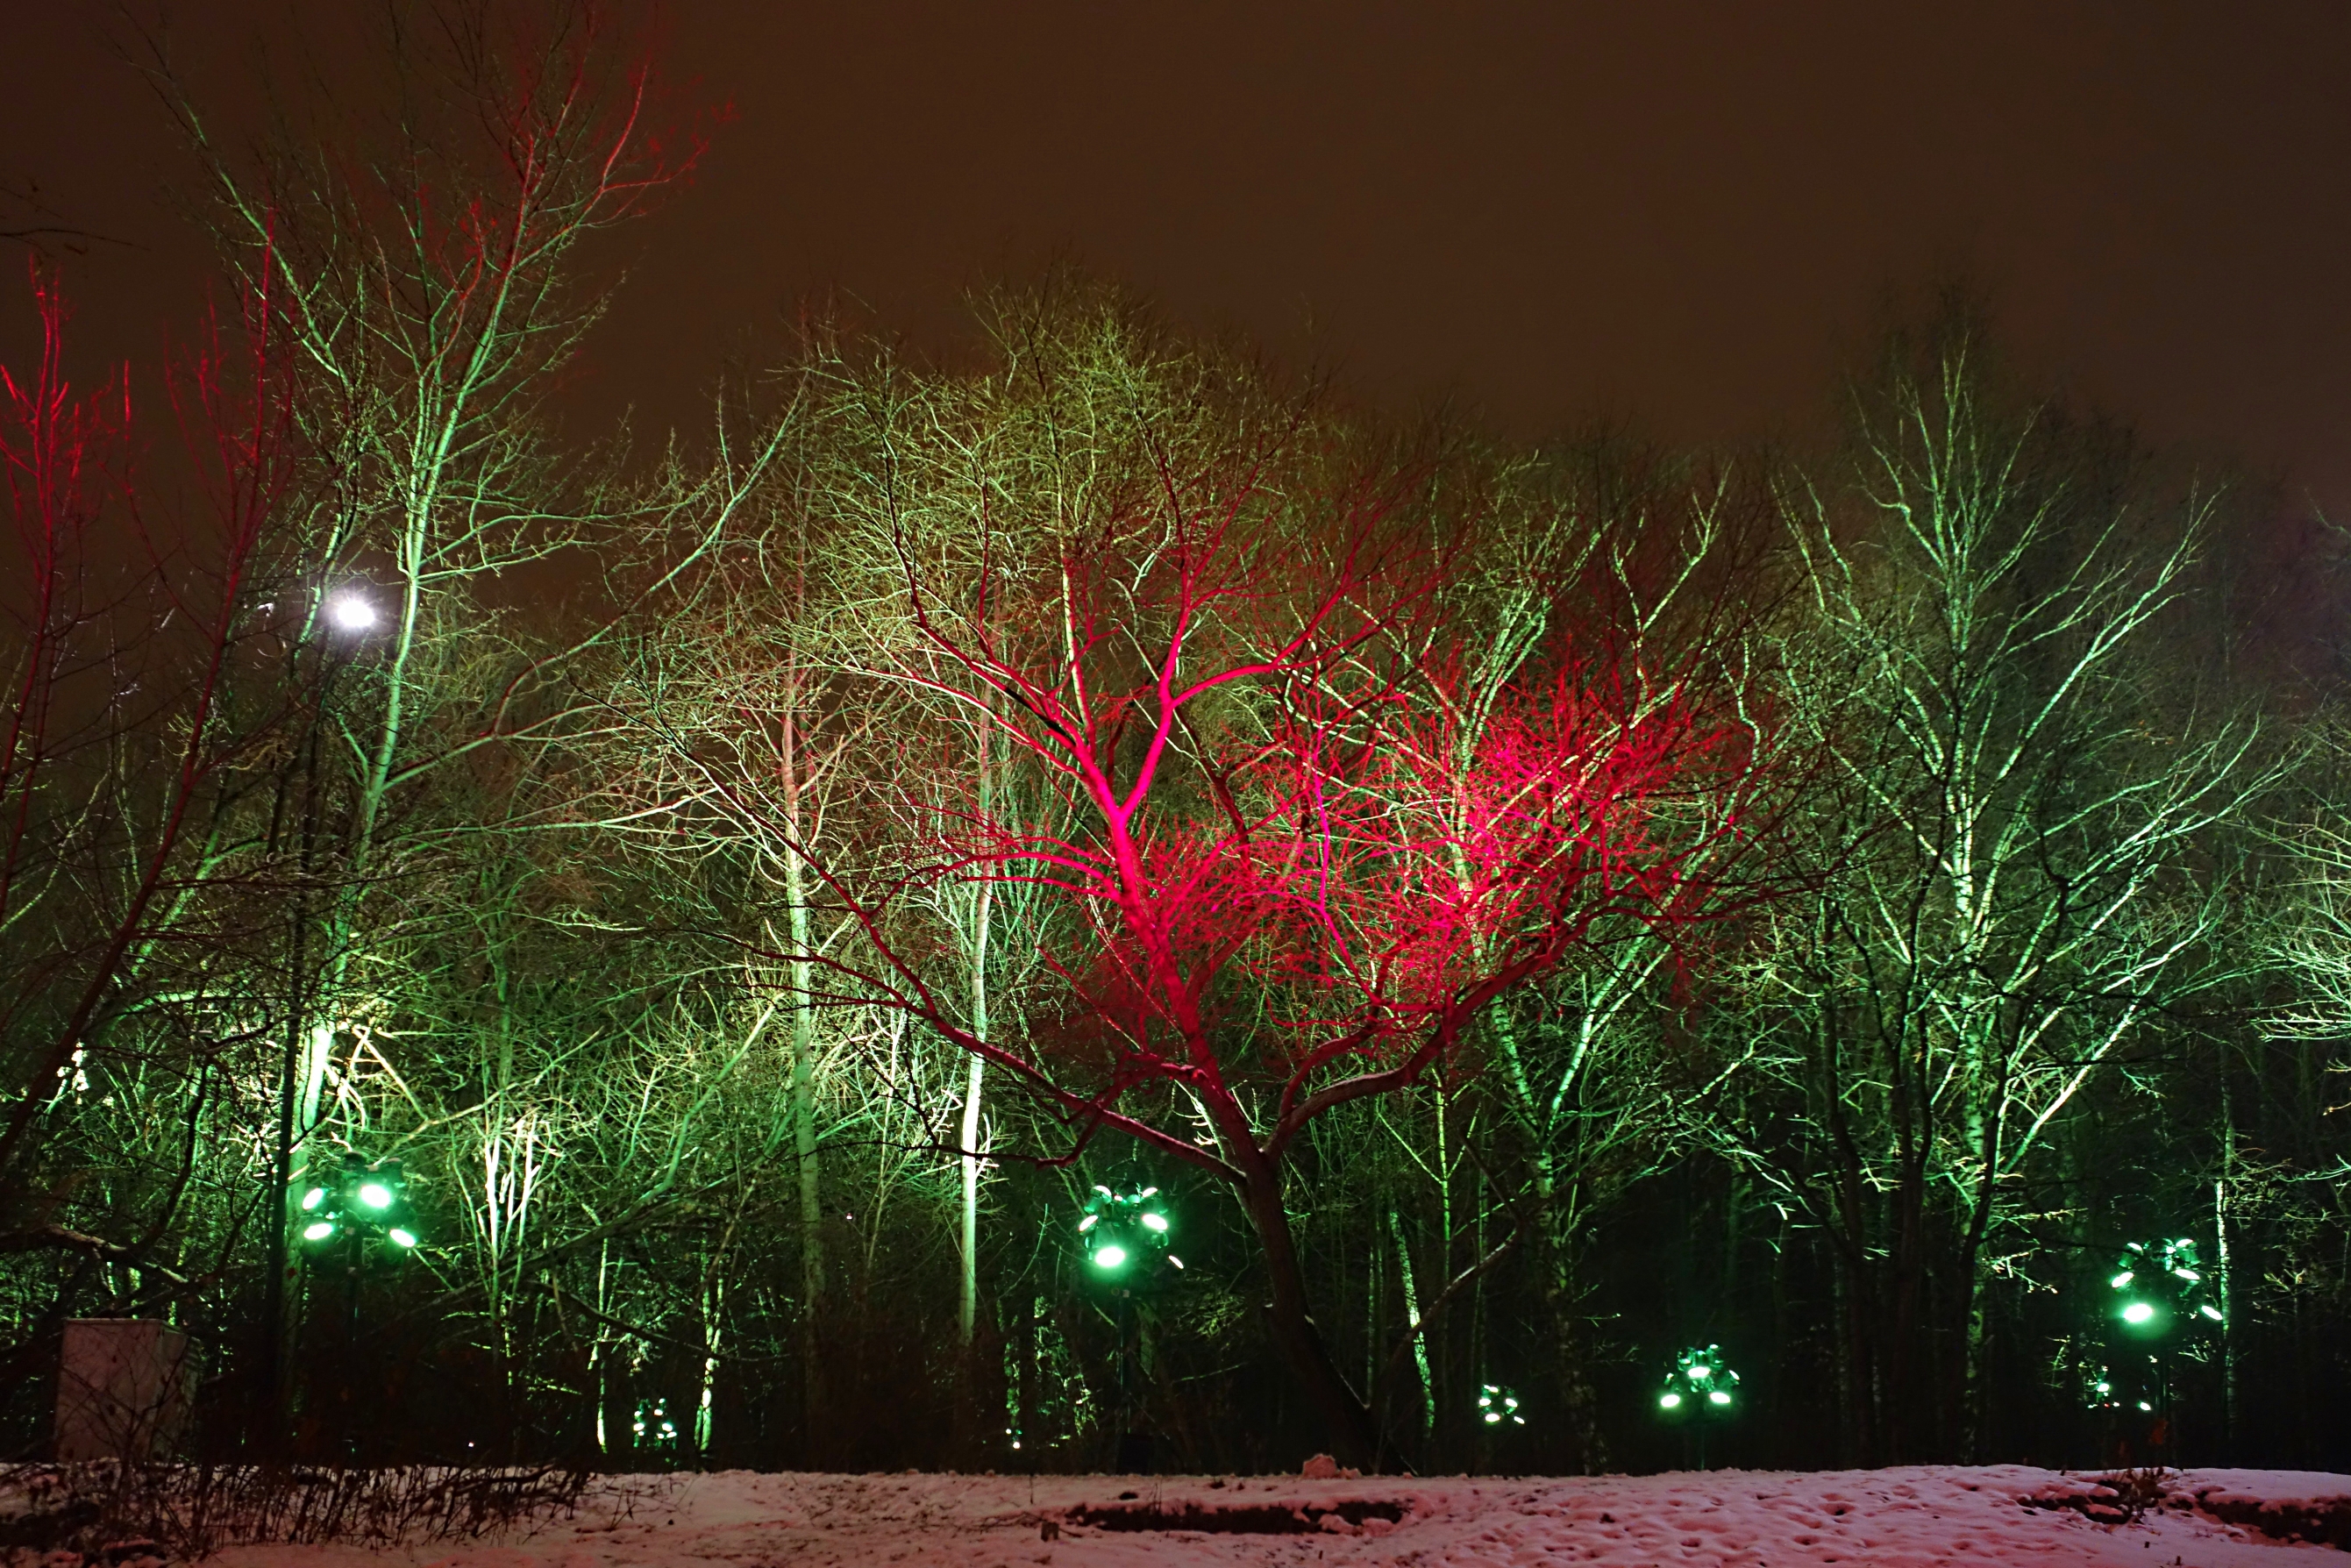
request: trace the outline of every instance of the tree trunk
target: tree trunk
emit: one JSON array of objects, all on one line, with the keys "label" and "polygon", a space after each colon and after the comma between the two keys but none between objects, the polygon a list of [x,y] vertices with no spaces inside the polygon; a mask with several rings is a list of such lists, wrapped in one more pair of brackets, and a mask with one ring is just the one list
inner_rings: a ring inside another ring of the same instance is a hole
[{"label": "tree trunk", "polygon": [[1398,1210],[1391,1204],[1387,1216],[1395,1248],[1405,1311],[1407,1331],[1413,1337],[1411,1342],[1420,1386],[1423,1413],[1420,1436],[1425,1442],[1433,1437],[1436,1420],[1434,1379],[1425,1335],[1420,1334],[1421,1320],[1419,1298],[1412,1266],[1409,1241]]},{"label": "tree trunk", "polygon": [[790,1111],[799,1198],[801,1280],[799,1345],[802,1367],[804,1440],[811,1458],[817,1454],[826,1406],[819,1319],[825,1291],[823,1230],[815,1101],[815,1017],[810,997],[812,930],[810,917],[800,776],[797,764],[796,715],[789,707],[783,720],[781,758],[789,850],[785,867],[793,959],[793,1007],[790,1051]]},{"label": "tree trunk", "polygon": [[[961,1220],[958,1322],[959,1347],[967,1361],[974,1343],[978,1306],[977,1260],[977,1207],[983,1163],[978,1151],[983,1113],[984,1059],[975,1052],[969,1055],[961,1126]],[[976,1040],[988,1040],[990,1025],[987,970],[993,884],[984,884],[977,892],[970,966],[970,1028]]]},{"label": "tree trunk", "polygon": [[1291,1373],[1324,1422],[1336,1458],[1343,1464],[1366,1469],[1377,1467],[1381,1447],[1377,1422],[1368,1406],[1349,1385],[1332,1356],[1310,1312],[1277,1171],[1267,1168],[1248,1173],[1241,1196],[1265,1257],[1271,1292],[1269,1312],[1273,1338]]}]

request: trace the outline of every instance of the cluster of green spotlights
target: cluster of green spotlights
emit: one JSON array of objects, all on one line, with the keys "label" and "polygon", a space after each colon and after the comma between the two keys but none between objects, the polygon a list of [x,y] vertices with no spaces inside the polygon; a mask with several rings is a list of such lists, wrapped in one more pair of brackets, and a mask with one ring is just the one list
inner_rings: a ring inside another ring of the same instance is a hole
[{"label": "cluster of green spotlights", "polygon": [[635,1448],[640,1451],[671,1452],[675,1449],[679,1437],[678,1428],[667,1414],[664,1400],[653,1398],[639,1400],[634,1411],[632,1431]]},{"label": "cluster of green spotlights", "polygon": [[[2181,1337],[2213,1333],[2224,1324],[2225,1312],[2191,1239],[2128,1243],[2117,1259],[2107,1282],[2111,1294],[2106,1362],[2086,1378],[2086,1403],[2094,1409],[2156,1414],[2168,1401],[2166,1362]],[[2194,1360],[2204,1353],[2191,1339],[2181,1352]]]},{"label": "cluster of green spotlights", "polygon": [[1484,1383],[1478,1398],[1478,1405],[1483,1423],[1488,1426],[1513,1425],[1523,1426],[1527,1423],[1520,1411],[1520,1401],[1512,1390],[1503,1385]]},{"label": "cluster of green spotlights", "polygon": [[1155,1185],[1124,1192],[1096,1185],[1087,1201],[1078,1228],[1091,1267],[1099,1277],[1123,1281],[1139,1265],[1148,1270],[1161,1260],[1176,1269],[1184,1267],[1181,1259],[1168,1250],[1173,1225]]},{"label": "cluster of green spotlights", "polygon": [[2221,1307],[2208,1297],[2206,1277],[2193,1239],[2179,1239],[2150,1244],[2134,1242],[2126,1246],[2108,1283],[2120,1298],[2116,1314],[2126,1327],[2143,1335],[2158,1336],[2168,1332],[2176,1322],[2192,1327],[2220,1324],[2224,1316]]},{"label": "cluster of green spotlights", "polygon": [[389,1159],[371,1165],[356,1153],[350,1153],[338,1170],[308,1178],[298,1186],[295,1223],[299,1241],[317,1249],[341,1239],[362,1239],[380,1237],[403,1250],[414,1249],[420,1241],[409,1204],[406,1180],[400,1160]]},{"label": "cluster of green spotlights", "polygon": [[1738,1374],[1725,1364],[1719,1344],[1685,1349],[1677,1355],[1675,1367],[1667,1375],[1657,1399],[1658,1409],[1669,1417],[1722,1416],[1733,1414],[1740,1380]]}]

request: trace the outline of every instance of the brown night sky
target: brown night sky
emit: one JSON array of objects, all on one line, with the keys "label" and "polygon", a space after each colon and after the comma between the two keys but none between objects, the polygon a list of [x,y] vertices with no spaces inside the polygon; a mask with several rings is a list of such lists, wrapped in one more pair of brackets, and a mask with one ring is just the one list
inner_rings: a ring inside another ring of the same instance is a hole
[{"label": "brown night sky", "polygon": [[[634,235],[635,271],[594,356],[595,398],[634,401],[653,424],[692,420],[722,352],[771,332],[779,307],[836,287],[920,343],[952,333],[963,285],[1065,256],[1129,282],[1183,319],[1339,366],[1377,397],[1405,405],[1450,394],[1530,436],[1608,415],[1669,440],[1737,440],[1801,428],[1820,416],[1837,370],[1861,361],[1892,296],[1959,272],[1990,291],[2011,356],[2191,453],[2241,456],[2351,514],[2351,6],[2172,5],[790,5],[696,0],[671,6],[673,74],[736,106],[693,188]],[[37,177],[52,202],[87,225],[139,242],[70,260],[88,347],[112,354],[152,350],[200,254],[162,196],[183,171],[153,99],[102,40],[112,5],[0,1],[0,174]],[[221,91],[281,0],[211,0],[174,8],[176,32]],[[23,341],[16,308],[0,342]]]}]

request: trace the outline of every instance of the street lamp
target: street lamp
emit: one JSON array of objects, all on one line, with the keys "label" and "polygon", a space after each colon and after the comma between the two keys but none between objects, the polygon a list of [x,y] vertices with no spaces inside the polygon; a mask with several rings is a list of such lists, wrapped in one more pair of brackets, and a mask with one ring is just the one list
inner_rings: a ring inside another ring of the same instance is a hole
[{"label": "street lamp", "polygon": [[1092,1273],[1106,1281],[1126,1286],[1130,1270],[1141,1264],[1147,1274],[1154,1260],[1161,1258],[1176,1270],[1184,1268],[1181,1259],[1168,1250],[1173,1227],[1156,1186],[1120,1193],[1098,1184],[1088,1197],[1078,1228]]},{"label": "street lamp", "polygon": [[1719,1344],[1689,1348],[1679,1352],[1656,1399],[1660,1416],[1670,1424],[1696,1428],[1698,1469],[1706,1469],[1706,1443],[1710,1427],[1734,1415],[1738,1407],[1740,1375],[1726,1364]]},{"label": "street lamp", "polygon": [[2177,1239],[2151,1244],[2130,1242],[2117,1260],[2117,1270],[2108,1281],[2119,1301],[2115,1313],[2126,1327],[2147,1337],[2161,1337],[2179,1321],[2192,1328],[2222,1323],[2223,1310],[2208,1297],[2206,1278],[2193,1239]]},{"label": "street lamp", "polygon": [[[296,1149],[310,1136],[315,1108],[305,1104],[302,1040],[310,1032],[322,1055],[332,1031],[309,1020],[318,998],[307,996],[306,950],[309,936],[308,892],[320,839],[319,747],[337,675],[354,657],[379,617],[371,600],[354,587],[328,595],[319,607],[329,625],[341,633],[342,649],[333,647],[334,638],[322,639],[318,691],[308,719],[302,750],[303,799],[290,930],[289,980],[270,1199],[282,1202],[294,1179]],[[292,1272],[288,1225],[281,1221],[268,1231],[268,1267],[262,1316],[263,1336],[257,1437],[265,1449],[274,1451],[281,1438],[287,1289]],[[333,1225],[333,1216],[319,1215],[301,1223],[300,1236],[314,1248],[334,1236],[332,1228],[313,1235],[320,1224]],[[386,1232],[396,1247],[413,1248],[417,1240],[413,1228],[395,1223]]]},{"label": "street lamp", "polygon": [[636,1406],[632,1422],[633,1448],[635,1452],[674,1456],[679,1435],[676,1426],[667,1414],[664,1399],[640,1399]]},{"label": "street lamp", "polygon": [[1157,1186],[1150,1186],[1121,1192],[1097,1184],[1087,1198],[1077,1228],[1088,1260],[1088,1274],[1111,1288],[1119,1348],[1117,1360],[1119,1448],[1116,1468],[1124,1472],[1148,1472],[1152,1467],[1152,1438],[1137,1425],[1134,1387],[1141,1325],[1136,1323],[1134,1301],[1138,1292],[1165,1280],[1161,1261],[1180,1271],[1183,1260],[1168,1249],[1174,1228]]},{"label": "street lamp", "polygon": [[1523,1416],[1520,1414],[1520,1401],[1509,1387],[1484,1383],[1477,1398],[1482,1423],[1489,1427],[1507,1424],[1523,1427],[1526,1423]]},{"label": "street lamp", "polygon": [[329,622],[339,630],[354,635],[374,629],[380,617],[373,601],[357,590],[344,590],[334,594],[327,601],[325,608]]},{"label": "street lamp", "polygon": [[421,1241],[410,1208],[404,1168],[397,1158],[370,1163],[357,1152],[346,1151],[339,1166],[312,1174],[298,1185],[292,1197],[295,1237],[320,1271],[340,1268],[343,1282],[343,1369],[340,1391],[342,1441],[349,1444],[355,1436],[359,1311],[361,1278],[372,1242],[387,1242],[398,1252],[413,1251]]},{"label": "street lamp", "polygon": [[2148,1417],[2143,1438],[2149,1454],[2177,1448],[2171,1383],[2171,1344],[2175,1338],[2189,1339],[2187,1354],[2193,1359],[2201,1354],[2196,1341],[2223,1325],[2225,1313],[2214,1299],[2195,1242],[2189,1238],[2126,1244],[2107,1282],[2113,1299],[2107,1360],[2091,1385],[2090,1406],[2107,1413],[2112,1457],[2129,1463],[2147,1457],[2131,1453],[2139,1416]]},{"label": "street lamp", "polygon": [[402,1252],[415,1249],[420,1240],[409,1206],[404,1171],[399,1159],[388,1159],[371,1165],[359,1153],[347,1153],[339,1170],[306,1180],[296,1201],[299,1240],[316,1249],[340,1239],[346,1245],[361,1246],[369,1239],[383,1239]]},{"label": "street lamp", "polygon": [[1740,1381],[1739,1375],[1725,1364],[1719,1345],[1687,1348],[1677,1354],[1674,1369],[1668,1373],[1657,1401],[1659,1409],[1670,1416],[1727,1416],[1732,1411]]}]

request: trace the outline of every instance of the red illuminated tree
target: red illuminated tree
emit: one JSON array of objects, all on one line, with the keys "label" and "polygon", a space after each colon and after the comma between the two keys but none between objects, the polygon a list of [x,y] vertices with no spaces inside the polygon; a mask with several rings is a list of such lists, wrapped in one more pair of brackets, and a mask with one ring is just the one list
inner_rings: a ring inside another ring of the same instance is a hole
[{"label": "red illuminated tree", "polygon": [[[1434,607],[1445,556],[1398,521],[1403,497],[1358,488],[1310,518],[1261,466],[1179,476],[1162,468],[1151,497],[1121,506],[1032,579],[1059,584],[1019,612],[1005,602],[1011,574],[987,569],[954,605],[920,567],[922,541],[900,537],[907,648],[883,674],[969,711],[1043,787],[933,811],[923,863],[880,877],[827,864],[823,881],[865,929],[872,961],[822,956],[834,1000],[900,1009],[1014,1077],[1085,1141],[1107,1126],[1228,1183],[1261,1245],[1279,1347],[1348,1458],[1375,1463],[1383,1442],[1371,1406],[1333,1364],[1311,1314],[1285,1197],[1285,1161],[1306,1125],[1341,1104],[1405,1089],[1463,1052],[1491,1002],[1562,963],[1604,921],[1670,930],[1706,913],[1714,884],[1690,873],[1698,852],[1739,828],[1732,800],[1750,769],[1751,736],[1715,720],[1685,684],[1655,675],[1620,648],[1567,646],[1475,705]],[[1019,1043],[968,1030],[953,997],[935,992],[898,910],[943,880],[1023,884],[1044,894],[1057,922],[1041,957],[1056,998]]]},{"label": "red illuminated tree", "polygon": [[66,1141],[85,1082],[134,1076],[122,1069],[178,1026],[149,1018],[170,999],[234,989],[232,954],[250,933],[253,868],[234,828],[241,800],[264,793],[255,758],[288,713],[282,693],[234,696],[272,628],[268,596],[279,578],[282,511],[293,481],[291,391],[267,268],[245,303],[242,338],[213,331],[174,368],[169,386],[188,444],[186,505],[162,506],[131,481],[134,404],[126,377],[78,393],[66,373],[67,308],[54,278],[33,273],[42,341],[33,363],[0,369],[0,450],[13,525],[7,539],[5,691],[0,706],[0,1066],[6,1099],[0,1114],[0,1253],[59,1249],[140,1262],[172,1221],[190,1176],[184,1161],[154,1215],[102,1214],[143,1233],[135,1243],[113,1241],[57,1218],[71,1183],[41,1169],[49,1145]]}]

